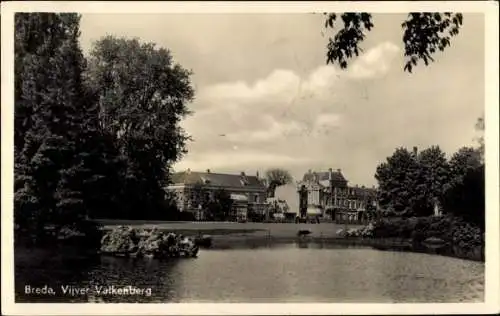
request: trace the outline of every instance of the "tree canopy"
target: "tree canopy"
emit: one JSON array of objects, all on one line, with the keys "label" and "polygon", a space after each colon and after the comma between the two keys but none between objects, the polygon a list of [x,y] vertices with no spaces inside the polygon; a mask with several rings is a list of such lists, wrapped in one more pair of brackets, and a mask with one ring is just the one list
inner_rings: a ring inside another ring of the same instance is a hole
[{"label": "tree canopy", "polygon": [[107,36],[95,42],[88,59],[88,67],[85,73],[86,82],[96,99],[98,106],[98,118],[102,131],[113,143],[119,156],[117,160],[122,162],[119,168],[123,193],[122,198],[123,207],[122,212],[132,214],[139,208],[153,212],[161,210],[162,201],[165,195],[164,188],[168,184],[170,167],[176,161],[185,153],[185,143],[189,139],[179,123],[189,112],[186,105],[193,99],[194,92],[190,80],[191,72],[174,62],[170,52],[166,49],[157,47],[153,44],[140,42],[136,39],[125,39]]},{"label": "tree canopy", "polygon": [[409,151],[405,148],[397,148],[391,156],[377,167],[375,177],[379,184],[379,204],[384,208],[393,211],[396,215],[409,216],[430,216],[436,203],[440,204],[444,212],[462,217],[477,224],[481,224],[484,217],[484,164],[481,159],[480,151],[476,148],[464,147],[460,149],[447,160],[444,152],[437,146],[432,146],[418,153]]},{"label": "tree canopy", "polygon": [[15,18],[15,181],[15,223],[24,236],[44,237],[48,227],[54,227],[56,234],[66,228],[80,229],[88,217],[101,217],[159,219],[166,213],[164,208],[175,208],[173,197],[164,191],[169,179],[171,165],[185,153],[185,143],[188,138],[178,123],[188,113],[187,104],[193,99],[194,91],[191,84],[191,73],[175,62],[168,50],[134,40],[123,39],[107,36],[96,42],[89,58],[85,59],[78,44],[80,15],[65,13],[16,13]]},{"label": "tree canopy", "polygon": [[[401,25],[403,32],[402,39],[404,46],[404,55],[406,59],[404,70],[410,73],[420,60],[426,65],[434,61],[433,55],[438,51],[442,51],[451,44],[451,38],[458,35],[463,22],[463,15],[460,13],[453,13],[449,12],[441,13],[425,13],[413,12],[408,14],[407,18],[403,21]],[[363,51],[360,45],[366,37],[367,33],[375,27],[372,14],[365,12],[359,13],[324,13],[325,17],[325,29],[337,29],[336,23],[338,19],[342,20],[343,25],[338,29],[333,37],[329,37],[327,48],[326,62],[339,65],[343,69],[347,68],[350,59],[358,55]]]},{"label": "tree canopy", "polygon": [[228,192],[222,188],[216,190],[212,190],[208,189],[201,183],[196,183],[192,189],[194,198],[191,203],[194,203],[194,207],[199,208],[205,212],[205,219],[210,220],[228,220],[232,212],[233,200]]},{"label": "tree canopy", "polygon": [[267,170],[265,175],[268,188],[269,196],[270,197],[274,197],[277,187],[292,183],[293,179],[289,171],[286,170],[281,168],[275,168]]},{"label": "tree canopy", "polygon": [[88,145],[93,128],[92,123],[87,117],[91,111],[81,74],[86,64],[78,44],[80,16],[74,14],[35,14],[19,13],[15,15],[16,23],[16,54],[15,131],[15,220],[17,224],[40,236],[44,234],[47,223],[54,225],[56,232],[66,227],[77,228],[87,216],[87,204],[92,195],[86,188],[92,176],[88,168]]}]

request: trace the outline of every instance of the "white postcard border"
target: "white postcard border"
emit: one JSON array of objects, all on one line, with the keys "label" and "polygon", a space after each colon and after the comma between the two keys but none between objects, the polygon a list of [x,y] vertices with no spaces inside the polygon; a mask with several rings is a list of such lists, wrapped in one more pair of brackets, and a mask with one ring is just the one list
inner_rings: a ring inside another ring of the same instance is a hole
[{"label": "white postcard border", "polygon": [[[2,91],[2,161],[2,288],[2,313],[9,315],[113,315],[117,314],[126,315],[142,314],[161,315],[184,314],[188,315],[231,314],[261,315],[276,314],[431,314],[498,313],[500,309],[498,296],[499,290],[499,163],[499,101],[498,97],[499,53],[498,46],[499,30],[498,2],[494,1],[479,1],[455,2],[451,1],[393,2],[238,2],[148,2],[144,1],[130,2],[73,2],[69,1],[41,2],[24,1],[2,3],[2,69],[1,73]],[[13,67],[14,61],[13,46],[13,12],[28,11],[96,13],[288,13],[364,11],[381,13],[419,11],[445,11],[476,12],[485,13],[485,95],[486,201],[486,240],[485,302],[470,304],[320,304],[175,304],[21,304],[14,304],[13,227],[13,207],[12,203],[13,171]]]}]

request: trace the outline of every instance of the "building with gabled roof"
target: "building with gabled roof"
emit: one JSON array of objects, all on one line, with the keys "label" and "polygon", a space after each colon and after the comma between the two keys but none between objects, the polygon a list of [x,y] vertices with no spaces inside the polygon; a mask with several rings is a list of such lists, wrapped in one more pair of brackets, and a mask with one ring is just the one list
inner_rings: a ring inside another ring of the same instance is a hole
[{"label": "building with gabled roof", "polygon": [[196,187],[202,187],[208,194],[210,199],[216,190],[222,189],[229,194],[233,202],[235,219],[242,220],[247,220],[248,209],[251,208],[256,212],[261,213],[265,212],[267,193],[267,187],[264,182],[259,176],[258,172],[254,175],[248,175],[243,172],[239,174],[214,173],[209,170],[204,172],[194,171],[187,169],[186,171],[174,173],[171,177],[171,183],[167,188],[168,191],[175,193],[177,205],[180,211],[192,212],[197,220],[202,220],[206,218],[204,211],[198,203],[196,196]]},{"label": "building with gabled roof", "polygon": [[354,221],[362,219],[368,207],[376,207],[376,192],[375,188],[367,188],[363,186],[349,186],[347,181],[340,169],[334,170],[330,168],[328,171],[322,171],[318,172],[310,170],[303,176],[302,181],[297,183],[297,190],[299,194],[299,211],[302,216],[311,215],[329,217],[339,222]]}]

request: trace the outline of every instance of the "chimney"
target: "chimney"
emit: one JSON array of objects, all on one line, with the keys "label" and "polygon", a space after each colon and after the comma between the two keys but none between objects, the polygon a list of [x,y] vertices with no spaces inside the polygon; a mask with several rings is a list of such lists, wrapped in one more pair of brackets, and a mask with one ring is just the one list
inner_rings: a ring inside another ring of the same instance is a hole
[{"label": "chimney", "polygon": [[206,173],[210,173],[210,169],[208,169],[207,168]]},{"label": "chimney", "polygon": [[418,149],[415,145],[413,148],[413,155],[416,157],[418,153]]},{"label": "chimney", "polygon": [[259,171],[256,171],[256,177],[259,178]]},{"label": "chimney", "polygon": [[333,172],[332,168],[329,168],[329,181],[332,181],[333,177]]},{"label": "chimney", "polygon": [[246,176],[245,173],[245,172],[242,171],[240,174],[243,178],[244,177]]}]

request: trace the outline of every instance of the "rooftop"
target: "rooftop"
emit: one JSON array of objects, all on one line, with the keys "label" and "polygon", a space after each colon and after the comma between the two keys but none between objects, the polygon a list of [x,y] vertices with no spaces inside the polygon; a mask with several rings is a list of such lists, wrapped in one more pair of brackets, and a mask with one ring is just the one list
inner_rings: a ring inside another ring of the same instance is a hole
[{"label": "rooftop", "polygon": [[[318,181],[316,182],[328,181],[330,176],[330,171],[324,171],[316,172],[309,170],[303,177],[303,181]],[[338,170],[331,170],[332,176],[332,180],[335,181],[343,182],[347,182],[340,169],[336,169]],[[314,178],[317,177],[317,179]]]},{"label": "rooftop", "polygon": [[199,183],[208,184],[221,187],[230,187],[234,188],[236,187],[257,189],[266,190],[266,187],[262,181],[258,176],[248,175],[242,172],[241,174],[233,174],[213,173],[209,171],[205,172],[192,171],[188,170],[187,171],[179,172],[172,174],[171,181],[174,184],[195,184]]}]

